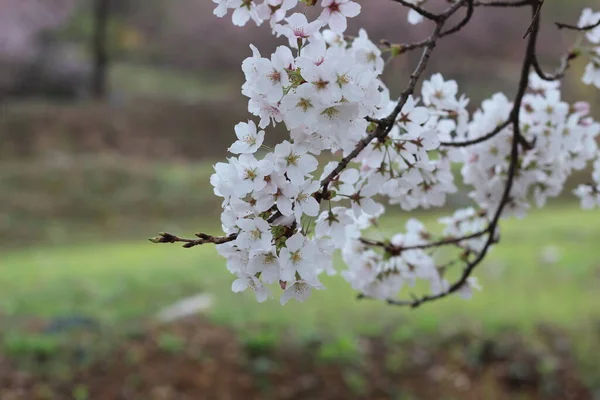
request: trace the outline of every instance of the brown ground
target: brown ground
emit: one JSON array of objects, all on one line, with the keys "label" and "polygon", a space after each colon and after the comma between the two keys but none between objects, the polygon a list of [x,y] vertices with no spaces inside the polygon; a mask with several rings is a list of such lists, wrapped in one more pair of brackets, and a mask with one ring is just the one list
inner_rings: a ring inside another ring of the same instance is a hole
[{"label": "brown ground", "polygon": [[[54,367],[44,370],[17,367],[14,361],[0,358],[0,400],[27,399],[107,399],[187,400],[192,399],[434,399],[571,399],[575,400],[591,398],[575,371],[567,346],[555,332],[545,333],[545,351],[534,350],[516,338],[508,336],[496,342],[456,333],[439,343],[428,345],[412,342],[392,344],[379,338],[360,339],[360,360],[326,361],[318,355],[319,343],[305,344],[301,349],[297,345],[280,343],[274,348],[267,344],[242,342],[231,330],[197,319],[192,319],[161,327],[149,327],[146,332],[130,336],[114,349],[87,365],[74,363],[66,372]],[[37,361],[42,364],[48,361],[41,357]]]}]

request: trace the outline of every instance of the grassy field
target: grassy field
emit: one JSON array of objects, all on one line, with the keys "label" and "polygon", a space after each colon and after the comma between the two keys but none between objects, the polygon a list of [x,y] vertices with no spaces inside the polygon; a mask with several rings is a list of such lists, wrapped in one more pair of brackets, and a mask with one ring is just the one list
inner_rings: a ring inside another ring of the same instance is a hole
[{"label": "grassy field", "polygon": [[[378,303],[355,300],[355,294],[340,277],[324,278],[327,290],[315,293],[306,304],[293,303],[282,308],[276,300],[260,305],[254,303],[249,294],[235,295],[229,289],[233,277],[225,270],[223,261],[210,246],[188,250],[169,245],[153,245],[141,240],[137,242],[36,248],[4,253],[0,262],[0,306],[5,316],[11,318],[26,316],[52,317],[77,314],[91,316],[109,324],[151,316],[163,306],[182,297],[200,292],[210,293],[216,299],[209,315],[215,320],[241,328],[268,325],[292,331],[298,336],[311,335],[323,331],[333,335],[376,333],[389,326],[399,326],[403,329],[435,331],[458,323],[472,325],[491,330],[513,327],[525,331],[542,322],[577,331],[600,319],[600,303],[596,302],[600,286],[600,226],[597,222],[598,213],[586,213],[571,207],[562,206],[535,212],[525,221],[505,221],[502,231],[502,242],[493,251],[489,260],[476,272],[485,289],[471,301],[449,299],[414,310],[391,308]],[[403,217],[393,217],[383,222],[382,230],[392,232],[403,224]],[[556,262],[543,262],[544,253],[557,253]],[[433,222],[436,216],[427,216],[426,221]]]},{"label": "grassy field", "polygon": [[[588,388],[600,388],[600,378],[597,369],[600,273],[600,229],[597,212],[585,212],[564,204],[531,213],[529,219],[505,221],[502,226],[502,241],[476,273],[485,289],[468,302],[454,297],[415,309],[395,308],[377,302],[356,300],[356,295],[340,277],[324,277],[325,290],[316,292],[305,304],[292,301],[282,308],[276,299],[259,305],[250,293],[235,294],[229,289],[233,278],[212,246],[186,250],[173,245],[154,245],[144,240],[37,247],[4,252],[0,260],[0,360],[4,356],[26,370],[35,371],[27,393],[45,390],[53,400],[77,390],[93,393],[106,389],[106,399],[127,387],[146,399],[150,383],[163,378],[165,387],[176,388],[180,380],[190,375],[186,393],[201,393],[209,389],[221,395],[231,389],[249,398],[282,398],[277,391],[294,386],[298,367],[323,382],[316,387],[332,388],[327,396],[321,391],[317,398],[337,398],[340,389],[351,398],[368,398],[381,389],[394,394],[400,387],[418,395],[414,398],[497,399],[528,398],[562,398],[572,384],[558,382],[560,376]],[[213,325],[157,325],[155,316],[162,308],[182,298],[200,293],[210,294],[214,301],[204,318]],[[211,374],[205,368],[217,362],[227,376],[250,373],[260,391],[252,395],[237,385],[203,386],[191,374]],[[77,327],[49,334],[47,328],[70,319],[84,318],[96,325],[91,335]],[[476,385],[471,389],[455,386],[455,378],[432,385],[429,377],[443,365],[450,377],[461,376]],[[381,235],[401,230],[406,218],[396,215],[383,221]],[[494,343],[494,353],[502,357],[488,365],[486,343]],[[421,350],[433,355],[425,366],[413,360]],[[231,353],[232,340],[239,344],[231,362],[222,355]],[[89,373],[78,360],[82,355],[93,364]],[[437,215],[422,215],[427,224],[434,227]],[[195,226],[216,226],[215,220],[206,218]],[[512,392],[513,381],[518,382],[520,392]],[[3,373],[11,376],[17,372],[14,367]],[[292,382],[283,383],[281,375],[289,376]],[[111,372],[109,377],[100,380],[104,370]],[[587,393],[567,398],[586,399]],[[117,357],[107,357],[117,348]],[[570,343],[566,354],[562,343]],[[213,337],[213,342],[198,341]]]},{"label": "grassy field", "polygon": [[[227,272],[222,259],[211,245],[187,250],[174,245],[154,245],[144,239],[164,230],[191,237],[196,230],[218,234],[217,200],[205,186],[212,169],[208,163],[192,165],[152,164],[133,159],[83,157],[66,162],[6,163],[0,173],[0,201],[6,206],[0,214],[0,388],[19,381],[19,368],[34,372],[27,393],[50,389],[54,395],[27,398],[64,399],[75,390],[130,387],[118,379],[123,373],[136,382],[154,382],[161,369],[200,373],[215,363],[221,368],[242,368],[242,374],[263,374],[257,385],[279,390],[294,386],[298,368],[320,381],[318,388],[331,388],[330,395],[297,398],[339,398],[336,390],[357,394],[396,390],[398,380],[414,383],[417,398],[439,398],[440,393],[450,399],[515,398],[503,381],[520,380],[542,395],[521,398],[564,398],[560,391],[546,397],[545,386],[556,384],[559,375],[587,388],[600,388],[600,376],[597,372],[600,272],[600,212],[584,212],[564,198],[544,210],[533,211],[527,219],[502,222],[501,240],[475,274],[485,288],[470,301],[452,298],[411,309],[390,307],[376,301],[360,301],[340,276],[322,278],[327,290],[317,291],[304,305],[293,301],[282,307],[276,299],[258,305],[251,293],[233,294],[230,289],[233,276]],[[177,300],[201,293],[211,296],[213,305],[188,327],[185,320],[172,324],[157,324],[156,313]],[[454,387],[452,381],[436,386],[436,393],[422,392],[429,387],[429,376],[440,364],[466,376],[482,390],[499,393],[497,397]],[[376,237],[402,230],[408,214],[393,214],[371,233]],[[473,363],[473,358],[485,360],[489,341],[506,359]],[[414,361],[412,354],[425,350],[433,355],[426,367]],[[435,232],[438,213],[417,214]],[[79,360],[82,353],[91,364],[98,360],[108,363],[85,370]],[[236,344],[233,366],[218,354],[228,354],[227,346]],[[238,396],[264,399],[263,389],[253,396],[237,385]],[[214,343],[196,344],[205,335],[217,337]],[[292,381],[284,385],[276,372],[281,370]],[[91,321],[93,325],[67,325],[65,321]],[[105,381],[96,379],[107,369],[114,373]],[[148,388],[138,387],[139,398],[147,398]],[[176,387],[172,374],[163,384]],[[126,351],[125,365],[120,365],[120,351]],[[188,393],[199,393],[213,386],[206,385]],[[538,371],[523,378],[520,371]],[[112,391],[100,398],[118,398]],[[570,342],[567,353],[562,350],[564,341]],[[332,367],[338,379],[331,384]],[[197,360],[198,353],[214,352]],[[569,385],[563,382],[559,388],[567,390]],[[377,370],[384,381],[377,383]],[[189,384],[199,386],[193,376]]]}]

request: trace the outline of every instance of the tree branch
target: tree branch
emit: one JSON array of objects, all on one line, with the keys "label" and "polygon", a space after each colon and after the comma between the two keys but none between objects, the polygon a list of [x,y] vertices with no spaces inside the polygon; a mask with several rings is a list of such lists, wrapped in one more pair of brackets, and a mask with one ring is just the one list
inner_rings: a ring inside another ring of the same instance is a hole
[{"label": "tree branch", "polygon": [[427,11],[421,7],[418,6],[414,4],[410,3],[405,0],[391,0],[398,3],[399,3],[404,6],[413,10],[425,18],[430,20],[433,21],[439,22],[443,17]]},{"label": "tree branch", "polygon": [[475,1],[474,6],[479,7],[479,6],[486,7],[518,7],[527,6],[531,5],[530,0],[522,0],[513,2],[509,1]]},{"label": "tree branch", "polygon": [[568,24],[559,22],[555,22],[555,26],[556,25],[558,29],[566,29],[584,32],[585,31],[589,31],[594,29],[600,26],[600,18],[596,23],[580,27],[576,25]]},{"label": "tree branch", "polygon": [[466,147],[481,143],[486,141],[494,137],[511,124],[511,120],[509,119],[504,122],[496,127],[493,131],[485,135],[471,140],[451,142],[440,142],[440,146],[453,147]]},{"label": "tree branch", "polygon": [[175,235],[166,232],[162,232],[156,237],[148,239],[153,243],[184,243],[183,246],[185,248],[189,248],[208,243],[217,244],[215,245],[226,243],[234,240],[237,238],[237,234],[234,234],[226,236],[213,236],[202,233],[198,233],[194,234],[200,239],[191,239],[181,238]]},{"label": "tree branch", "polygon": [[[503,211],[510,200],[510,195],[518,167],[519,151],[519,144],[522,137],[520,126],[520,115],[523,99],[529,83],[529,74],[534,63],[540,20],[539,16],[535,18],[537,8],[533,8],[533,23],[527,46],[520,77],[518,89],[508,123],[513,125],[513,134],[510,157],[510,162],[507,174],[507,178],[502,197],[491,221],[485,230],[475,233],[475,237],[487,234],[487,240],[475,259],[468,263],[462,272],[461,277],[457,280],[446,290],[434,295],[428,295],[410,300],[403,300],[387,299],[387,303],[391,305],[408,306],[415,308],[425,303],[446,297],[458,291],[464,286],[474,270],[485,257],[491,246],[495,241],[496,231]],[[466,238],[458,238],[449,243],[460,242]],[[442,242],[433,242],[431,247],[442,244]],[[357,298],[369,298],[363,294],[360,294]]]}]

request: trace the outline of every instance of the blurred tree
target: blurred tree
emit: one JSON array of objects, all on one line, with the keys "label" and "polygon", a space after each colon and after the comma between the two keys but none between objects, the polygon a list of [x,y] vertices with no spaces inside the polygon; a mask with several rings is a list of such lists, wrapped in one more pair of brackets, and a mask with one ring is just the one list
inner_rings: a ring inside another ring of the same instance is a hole
[{"label": "blurred tree", "polygon": [[107,92],[107,73],[109,68],[108,41],[108,24],[109,24],[111,0],[95,0],[94,5],[94,27],[92,49],[93,47],[94,69],[92,81],[92,94],[97,99],[105,99]]}]

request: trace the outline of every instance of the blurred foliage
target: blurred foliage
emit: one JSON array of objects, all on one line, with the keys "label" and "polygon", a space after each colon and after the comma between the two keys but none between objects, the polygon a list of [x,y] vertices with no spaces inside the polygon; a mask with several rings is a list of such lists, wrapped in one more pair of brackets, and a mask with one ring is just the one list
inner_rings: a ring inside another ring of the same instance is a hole
[{"label": "blurred foliage", "polygon": [[[125,19],[121,17],[113,15],[109,20],[108,31],[108,50],[112,57],[119,57],[125,55],[143,54],[145,46],[145,39],[143,33]],[[86,46],[93,36],[94,28],[94,19],[90,12],[86,10],[86,12],[79,12],[76,17],[70,19],[69,23],[63,26],[58,31],[54,32],[53,37],[58,40],[74,41]]]},{"label": "blurred foliage", "polygon": [[[307,304],[292,302],[283,309],[276,300],[258,305],[250,292],[235,296],[230,290],[232,278],[212,246],[186,250],[170,245],[153,245],[141,239],[130,243],[62,246],[54,248],[45,247],[4,253],[0,265],[0,304],[6,315],[44,316],[82,314],[110,322],[151,315],[169,302],[202,291],[213,294],[216,298],[210,314],[214,319],[243,330],[258,332],[266,327],[281,332],[292,332],[295,338],[311,338],[318,332],[330,334],[332,338],[361,333],[374,334],[389,327],[402,326],[402,332],[394,336],[402,340],[417,332],[438,332],[472,327],[490,332],[500,331],[509,326],[526,333],[542,322],[583,334],[600,318],[600,305],[595,300],[600,284],[597,243],[600,239],[600,228],[591,214],[566,205],[533,212],[528,221],[510,220],[502,225],[502,245],[496,247],[477,275],[485,289],[469,302],[456,297],[424,307],[417,312],[384,306],[378,302],[355,300],[355,292],[339,277],[323,277],[327,290],[314,292]],[[215,233],[218,215],[203,219],[200,215],[188,215],[187,227],[180,225],[178,233],[184,235],[201,228]],[[382,235],[401,229],[407,216],[389,217],[381,227]],[[549,246],[557,249],[559,259],[549,262],[543,257]],[[273,336],[249,335],[249,342],[270,343]],[[436,215],[422,215],[429,227],[435,223]],[[345,340],[338,348],[343,353],[347,347]],[[415,292],[427,289],[416,287]]]},{"label": "blurred foliage", "polygon": [[4,163],[0,169],[0,202],[4,205],[0,211],[0,240],[3,246],[34,244],[39,242],[62,243],[72,240],[89,240],[89,234],[97,239],[116,240],[145,228],[164,229],[157,222],[171,226],[192,216],[211,215],[218,205],[219,200],[206,185],[212,172],[210,165],[187,165],[183,166],[163,165],[108,156],[86,156],[78,158],[58,158],[53,161],[45,161]]}]

